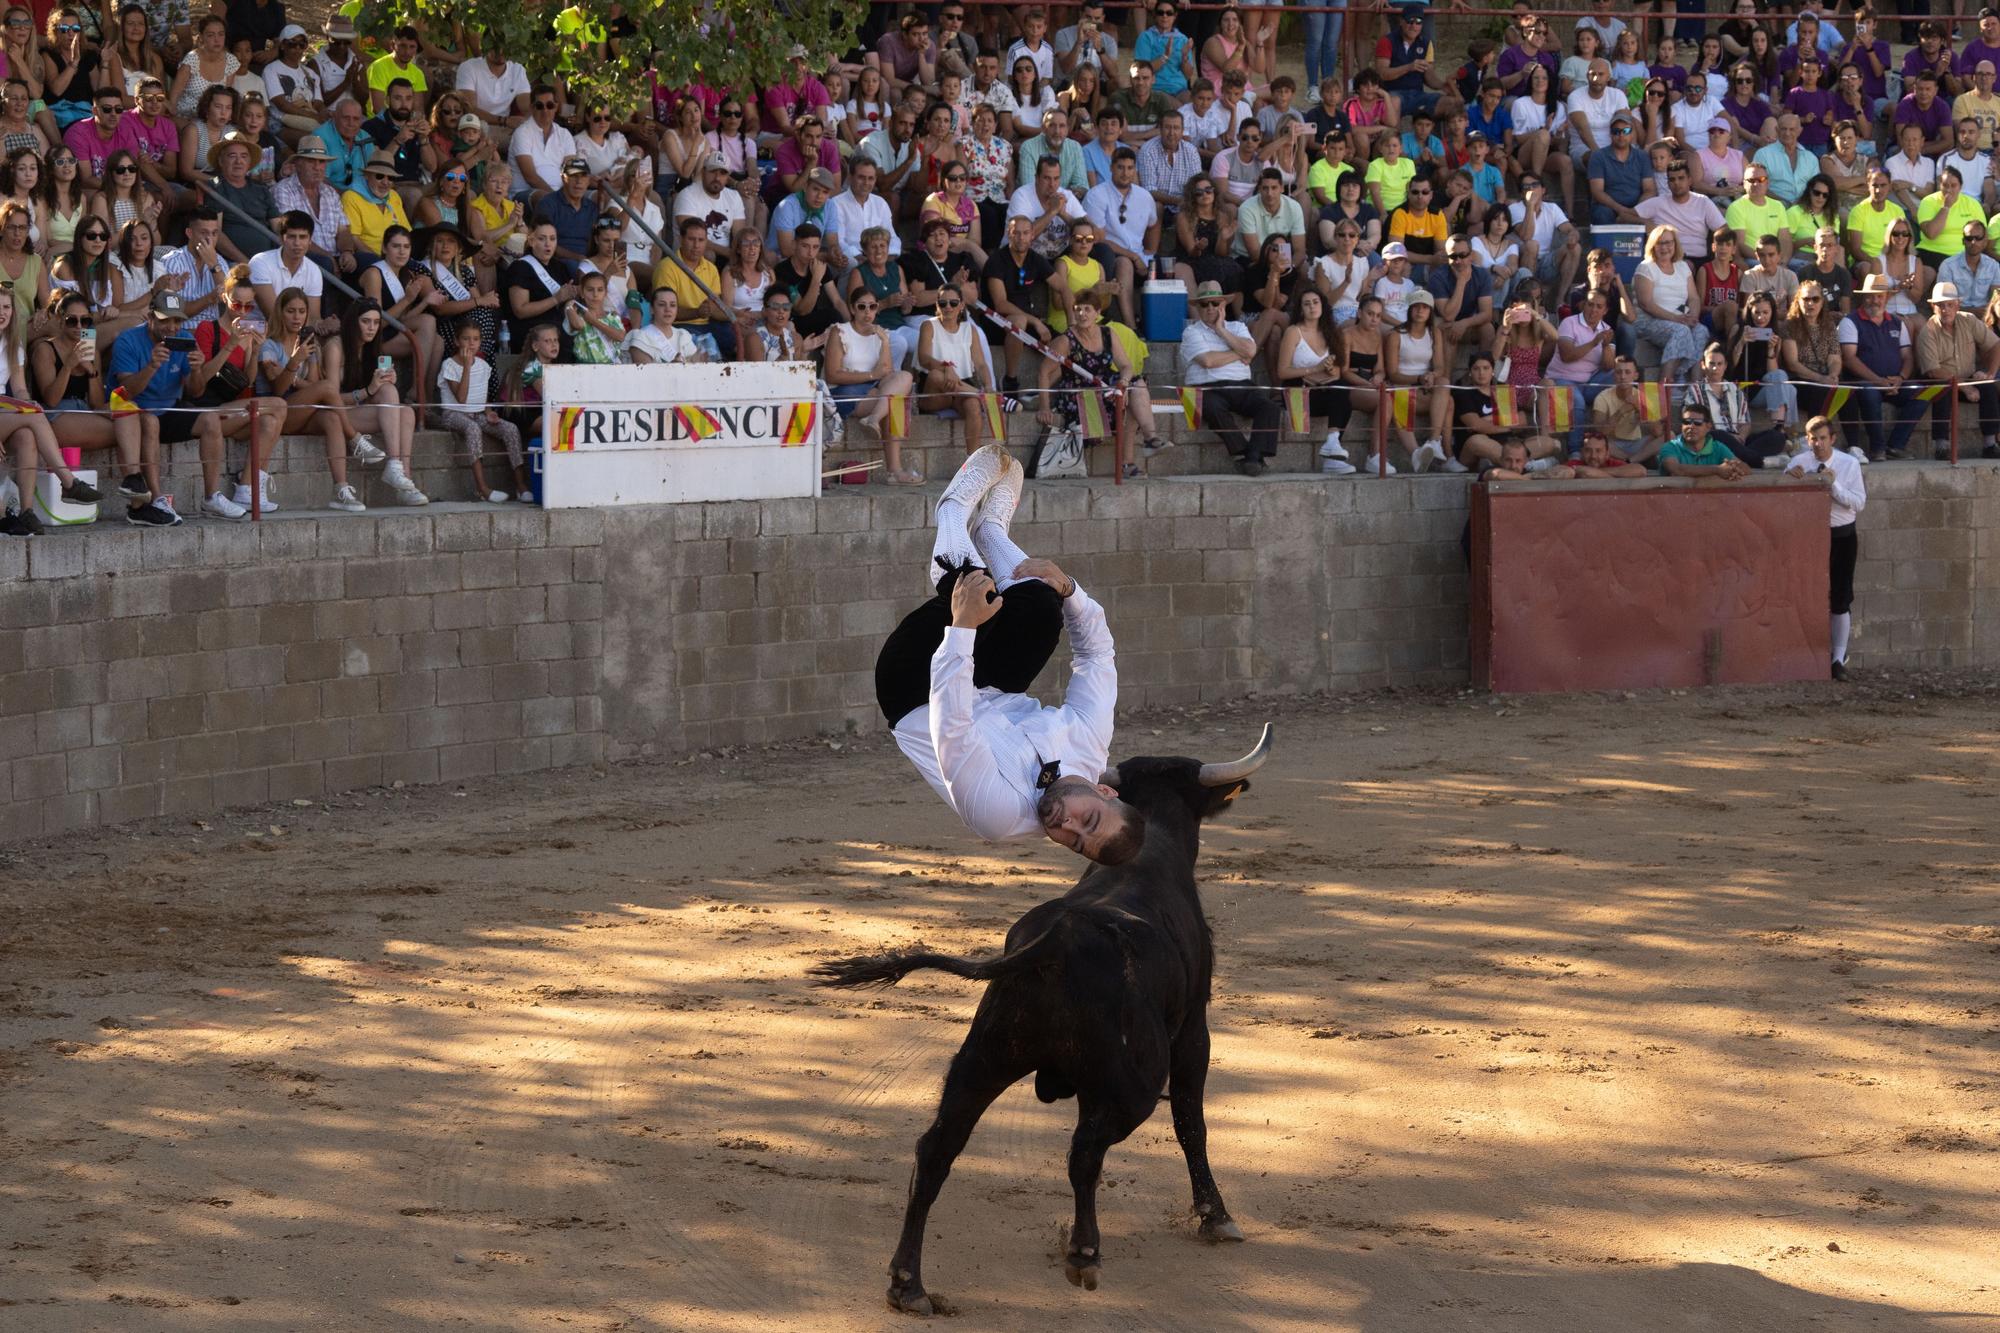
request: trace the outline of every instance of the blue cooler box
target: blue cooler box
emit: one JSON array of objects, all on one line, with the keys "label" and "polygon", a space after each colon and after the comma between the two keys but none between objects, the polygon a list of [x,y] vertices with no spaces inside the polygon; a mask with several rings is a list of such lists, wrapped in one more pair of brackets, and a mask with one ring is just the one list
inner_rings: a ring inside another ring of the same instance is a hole
[{"label": "blue cooler box", "polygon": [[1643,247],[1647,229],[1643,225],[1620,224],[1616,225],[1593,225],[1590,230],[1592,247],[1607,249],[1611,253],[1616,271],[1625,282],[1631,283],[1643,258]]},{"label": "blue cooler box", "polygon": [[1152,341],[1173,341],[1179,338],[1188,318],[1188,291],[1185,283],[1177,279],[1152,279],[1145,283],[1142,296],[1142,314],[1145,336]]}]

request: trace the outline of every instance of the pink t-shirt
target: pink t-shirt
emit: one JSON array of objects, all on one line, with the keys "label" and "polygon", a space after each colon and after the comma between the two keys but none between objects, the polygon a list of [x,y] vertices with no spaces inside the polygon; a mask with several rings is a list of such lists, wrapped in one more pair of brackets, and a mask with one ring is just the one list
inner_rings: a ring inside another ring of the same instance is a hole
[{"label": "pink t-shirt", "polygon": [[[1553,355],[1546,369],[1547,378],[1574,383],[1587,382],[1600,368],[1601,347],[1593,350],[1588,359],[1571,362],[1564,359],[1558,342],[1558,349]],[[1581,343],[1609,329],[1608,323],[1589,324],[1581,314],[1574,314],[1562,321],[1558,331],[1559,338]]]},{"label": "pink t-shirt", "polygon": [[112,154],[127,146],[122,131],[123,121],[130,116],[121,117],[120,129],[114,130],[110,139],[102,138],[95,117],[91,116],[72,125],[63,135],[63,142],[76,156],[84,173],[93,177],[102,178],[105,166]]},{"label": "pink t-shirt", "polygon": [[180,147],[180,138],[177,126],[171,117],[160,116],[149,128],[139,113],[128,113],[121,117],[114,146],[126,148],[138,156],[155,164],[161,164],[169,154],[177,154]]}]

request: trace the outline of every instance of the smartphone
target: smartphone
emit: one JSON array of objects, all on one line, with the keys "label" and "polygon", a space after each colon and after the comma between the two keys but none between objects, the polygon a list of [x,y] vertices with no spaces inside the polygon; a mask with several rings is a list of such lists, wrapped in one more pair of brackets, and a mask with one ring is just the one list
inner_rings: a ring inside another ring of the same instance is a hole
[{"label": "smartphone", "polygon": [[164,340],[163,345],[172,351],[181,352],[189,352],[197,350],[198,345],[196,339],[190,334],[183,333],[171,336]]},{"label": "smartphone", "polygon": [[377,367],[377,373],[384,375],[394,375],[394,370],[393,358],[387,355],[378,356]]}]

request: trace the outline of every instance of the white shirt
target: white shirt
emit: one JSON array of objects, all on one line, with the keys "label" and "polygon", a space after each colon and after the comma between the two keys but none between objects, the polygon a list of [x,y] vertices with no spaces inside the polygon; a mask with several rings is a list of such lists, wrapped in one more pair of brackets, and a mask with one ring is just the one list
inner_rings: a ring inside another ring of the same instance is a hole
[{"label": "white shirt", "polygon": [[532,119],[521,124],[511,137],[508,149],[509,163],[516,166],[516,189],[525,188],[533,183],[521,178],[516,158],[527,158],[543,182],[553,188],[560,185],[562,160],[575,154],[574,139],[570,132],[559,125],[553,125],[545,138],[539,126]]},{"label": "white shirt", "polygon": [[1031,696],[972,685],[974,630],[948,627],[931,661],[930,701],[898,721],[893,731],[899,748],[974,834],[992,840],[1040,837],[1044,832],[1035,812],[1040,793],[1036,785],[1043,761],[1058,763],[1061,774],[1097,782],[1107,765],[1118,688],[1113,643],[1101,608],[1079,586],[1062,605],[1065,625],[1073,652],[1071,679],[1060,708],[1044,707]]},{"label": "white shirt", "polygon": [[719,195],[710,195],[698,181],[682,189],[673,199],[673,212],[678,234],[678,219],[685,216],[693,217],[704,222],[710,243],[727,253],[734,225],[744,220],[745,215],[743,198],[739,190],[726,185]]},{"label": "white shirt", "polygon": [[484,56],[464,60],[458,65],[455,78],[455,89],[468,93],[478,109],[490,116],[503,117],[513,113],[514,97],[531,93],[531,85],[523,65],[512,61],[506,62],[501,72],[495,76]]},{"label": "white shirt", "polygon": [[[324,48],[315,52],[310,58],[309,67],[321,91],[336,87],[356,67],[359,57],[355,48],[350,44],[348,59],[343,63],[334,61]],[[365,74],[348,87],[344,95],[365,98],[367,92]]]},{"label": "white shirt", "polygon": [[[455,355],[446,359],[440,368],[437,379],[439,391],[436,402],[440,409],[471,414],[483,412],[487,405],[492,368],[483,358],[475,356],[468,374]],[[464,401],[460,402],[446,386],[460,383],[462,379],[466,389]]]},{"label": "white shirt", "polygon": [[1619,111],[1629,110],[1629,103],[1625,96],[1608,86],[1600,96],[1593,98],[1587,86],[1574,89],[1566,101],[1566,111],[1571,114],[1580,114],[1591,132],[1595,148],[1609,147],[1611,122]]},{"label": "white shirt", "polygon": [[1121,247],[1140,254],[1150,263],[1151,255],[1145,244],[1145,234],[1157,216],[1156,204],[1151,195],[1136,183],[1122,193],[1114,183],[1107,181],[1089,189],[1082,204],[1092,220],[1110,241]]},{"label": "white shirt", "polygon": [[250,261],[250,276],[254,285],[271,287],[273,297],[291,287],[297,287],[309,298],[317,298],[323,294],[324,282],[323,271],[308,258],[301,260],[297,271],[284,268],[282,251],[276,248],[253,255]]},{"label": "white shirt", "polygon": [[1670,194],[1659,194],[1641,200],[1634,211],[1652,225],[1670,225],[1675,226],[1683,254],[1690,260],[1706,259],[1709,249],[1709,238],[1713,231],[1724,226],[1725,216],[1708,196],[1691,192],[1684,201],[1675,201]]},{"label": "white shirt", "polygon": [[851,188],[830,197],[827,210],[834,222],[834,231],[842,252],[851,261],[860,258],[862,231],[872,227],[880,227],[888,232],[889,250],[893,257],[901,254],[901,244],[889,205],[880,195],[871,193],[865,201],[856,199]]},{"label": "white shirt", "polygon": [[[1545,199],[1537,213],[1531,238],[1539,254],[1548,254],[1560,227],[1568,222],[1568,218],[1561,208]],[[1526,218],[1527,206],[1525,202],[1516,201],[1508,206],[1509,217],[1518,229]]]},{"label": "white shirt", "polygon": [[1222,138],[1229,126],[1229,111],[1223,104],[1218,101],[1211,103],[1207,114],[1196,113],[1191,103],[1181,108],[1183,120],[1185,141],[1194,145],[1199,150],[1204,150]]},{"label": "white shirt", "polygon": [[[1238,358],[1214,367],[1199,365],[1197,359],[1212,352],[1234,352],[1219,332],[1197,318],[1186,325],[1182,336],[1180,352],[1183,379],[1187,385],[1197,386],[1215,383],[1242,383],[1251,380],[1251,367]],[[1225,319],[1220,328],[1239,340],[1248,340],[1250,336],[1245,323]]]},{"label": "white shirt", "polygon": [[1841,527],[1855,522],[1866,503],[1865,483],[1860,463],[1852,457],[1837,448],[1823,466],[1811,451],[1807,449],[1791,459],[1785,469],[1802,468],[1807,475],[1815,475],[1824,466],[1833,476],[1830,492],[1831,503],[1829,521],[1831,527]]},{"label": "white shirt", "polygon": [[623,342],[622,349],[629,360],[635,351],[644,353],[655,363],[671,363],[692,360],[698,351],[689,332],[677,326],[665,331],[655,324],[647,324],[631,331]]},{"label": "white shirt", "polygon": [[321,90],[316,70],[309,64],[302,68],[289,67],[276,59],[265,66],[263,74],[263,85],[267,99],[274,103],[281,97],[309,102],[321,101]]},{"label": "white shirt", "polygon": [[[1698,103],[1691,104],[1682,99],[1675,102],[1670,110],[1670,121],[1684,143],[1696,148],[1707,145],[1707,123],[1721,115],[1723,109],[1720,102],[1711,97]],[[1606,138],[1600,144],[1609,144]]]},{"label": "white shirt", "polygon": [[1003,76],[1012,70],[1018,58],[1025,56],[1033,61],[1041,79],[1046,83],[1053,80],[1055,75],[1055,51],[1052,43],[1045,37],[1038,50],[1029,50],[1023,40],[1016,40],[1008,49],[1000,64]]},{"label": "white shirt", "polygon": [[[1017,216],[1038,220],[1048,211],[1043,205],[1032,183],[1018,188],[1010,195],[1007,212],[1009,218]],[[1058,188],[1055,204],[1064,216],[1072,220],[1087,217],[1085,209],[1072,192]]]}]

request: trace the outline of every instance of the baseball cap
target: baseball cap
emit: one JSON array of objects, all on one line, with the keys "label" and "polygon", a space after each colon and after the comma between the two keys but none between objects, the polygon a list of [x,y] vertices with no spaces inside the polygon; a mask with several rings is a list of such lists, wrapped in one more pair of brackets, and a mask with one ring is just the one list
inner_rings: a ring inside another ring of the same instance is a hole
[{"label": "baseball cap", "polygon": [[837,188],[837,180],[830,171],[822,167],[815,167],[807,173],[806,180],[808,184],[819,185],[831,191]]},{"label": "baseball cap", "polygon": [[467,112],[458,117],[457,128],[461,130],[481,127],[484,123],[476,113]]},{"label": "baseball cap", "polygon": [[164,318],[180,319],[185,317],[185,312],[180,296],[174,291],[160,290],[153,293],[149,307],[152,314]]},{"label": "baseball cap", "polygon": [[297,39],[305,39],[308,34],[303,27],[295,23],[289,23],[282,28],[278,36],[278,40],[280,44]]},{"label": "baseball cap", "polygon": [[1399,9],[1400,17],[1406,20],[1415,19],[1420,21],[1428,15],[1429,9],[1427,5],[1419,4],[1405,4]]},{"label": "baseball cap", "polygon": [[1708,131],[1713,132],[1718,131],[1727,132],[1731,129],[1730,122],[1724,118],[1719,116],[1711,119],[1707,125]]},{"label": "baseball cap", "polygon": [[574,156],[564,159],[561,169],[563,175],[580,174],[589,174],[589,166],[587,161],[580,156]]},{"label": "baseball cap", "polygon": [[715,153],[707,156],[702,165],[704,171],[709,170],[728,170],[728,163],[722,155]]},{"label": "baseball cap", "polygon": [[1412,292],[1408,300],[1408,304],[1413,306],[1419,304],[1435,306],[1435,296],[1427,288],[1417,287]]},{"label": "baseball cap", "polygon": [[1401,258],[1408,258],[1408,252],[1406,246],[1400,242],[1392,242],[1382,248],[1381,257],[1385,260]]}]

